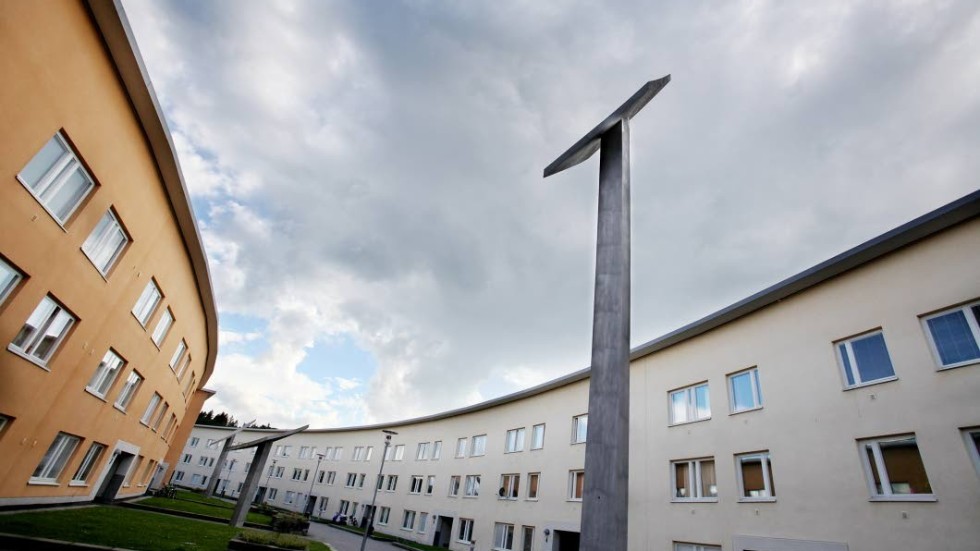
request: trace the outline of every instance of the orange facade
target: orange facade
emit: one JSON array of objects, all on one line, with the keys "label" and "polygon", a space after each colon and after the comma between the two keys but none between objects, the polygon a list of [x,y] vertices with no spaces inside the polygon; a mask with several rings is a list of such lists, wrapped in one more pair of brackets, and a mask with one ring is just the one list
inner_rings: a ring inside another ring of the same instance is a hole
[{"label": "orange facade", "polygon": [[112,2],[0,2],[0,195],[0,479],[0,505],[91,500],[99,496],[126,497],[143,493],[151,483],[166,476],[166,457],[172,444],[189,430],[209,392],[201,389],[211,375],[216,351],[216,313],[203,252],[169,141],[121,12]]}]

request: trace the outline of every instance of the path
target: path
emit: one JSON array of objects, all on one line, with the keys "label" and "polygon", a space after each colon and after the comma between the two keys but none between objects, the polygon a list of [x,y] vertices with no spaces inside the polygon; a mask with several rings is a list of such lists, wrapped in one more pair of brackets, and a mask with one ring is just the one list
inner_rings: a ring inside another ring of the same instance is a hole
[{"label": "path", "polygon": [[[308,532],[308,537],[327,543],[336,551],[359,551],[362,539],[362,535],[352,533],[320,523],[312,522]],[[388,543],[378,541],[368,538],[365,551],[395,551],[399,549]]]}]

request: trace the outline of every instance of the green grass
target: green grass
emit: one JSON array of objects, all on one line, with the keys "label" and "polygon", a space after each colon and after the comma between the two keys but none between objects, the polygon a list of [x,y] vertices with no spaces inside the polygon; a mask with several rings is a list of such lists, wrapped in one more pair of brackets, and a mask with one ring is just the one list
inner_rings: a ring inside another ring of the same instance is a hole
[{"label": "green grass", "polygon": [[[0,532],[131,549],[141,551],[226,551],[228,540],[240,533],[241,529],[220,524],[131,509],[98,506],[51,511],[41,511],[20,513],[0,516]],[[318,542],[310,541],[310,551],[330,551],[330,547]]]},{"label": "green grass", "polygon": [[[220,500],[197,496],[213,502],[195,501],[188,501],[181,499],[175,499],[154,497],[148,498],[135,502],[136,504],[156,507],[178,511],[201,514],[230,520],[233,513],[233,505]],[[246,516],[247,521],[259,524],[270,525],[272,520],[271,516],[250,512]]]}]

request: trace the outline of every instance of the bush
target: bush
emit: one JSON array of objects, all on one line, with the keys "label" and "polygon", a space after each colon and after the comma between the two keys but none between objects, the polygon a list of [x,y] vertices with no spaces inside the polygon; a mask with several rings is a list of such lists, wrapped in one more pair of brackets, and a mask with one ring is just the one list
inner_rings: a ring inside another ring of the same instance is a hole
[{"label": "bush", "polygon": [[291,513],[278,513],[273,517],[272,526],[273,530],[277,532],[288,533],[306,533],[309,528],[309,521],[300,515]]},{"label": "bush", "polygon": [[257,531],[253,530],[245,530],[239,534],[238,538],[249,543],[275,546],[287,549],[304,550],[308,549],[308,541],[300,537],[284,534]]},{"label": "bush", "polygon": [[263,502],[258,504],[251,507],[251,510],[257,513],[265,515],[272,517],[278,513],[278,509],[275,508],[268,504]]}]

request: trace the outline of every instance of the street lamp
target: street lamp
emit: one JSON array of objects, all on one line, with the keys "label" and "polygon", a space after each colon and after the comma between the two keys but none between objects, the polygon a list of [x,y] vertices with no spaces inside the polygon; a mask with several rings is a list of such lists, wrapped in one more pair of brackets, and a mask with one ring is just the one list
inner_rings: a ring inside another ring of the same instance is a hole
[{"label": "street lamp", "polygon": [[376,509],[375,504],[380,482],[383,476],[383,470],[392,435],[397,435],[397,432],[385,429],[381,431],[385,434],[384,449],[378,477],[378,482],[376,482],[372,499],[367,525],[363,534],[360,551],[365,551],[366,542],[369,534],[373,526],[373,521]]},{"label": "street lamp", "polygon": [[[316,454],[318,459],[317,465],[315,469],[308,494],[309,497],[314,497],[312,493],[314,483],[319,470],[319,467],[324,457],[324,454]],[[314,506],[308,507],[307,516],[308,518],[312,516],[313,510],[315,507],[315,497],[312,505]]]},{"label": "street lamp", "polygon": [[277,461],[278,460],[274,459],[271,466],[267,479],[267,483],[266,490],[264,498],[264,502],[268,503],[269,497],[269,488],[271,481],[271,477],[275,468]]}]

